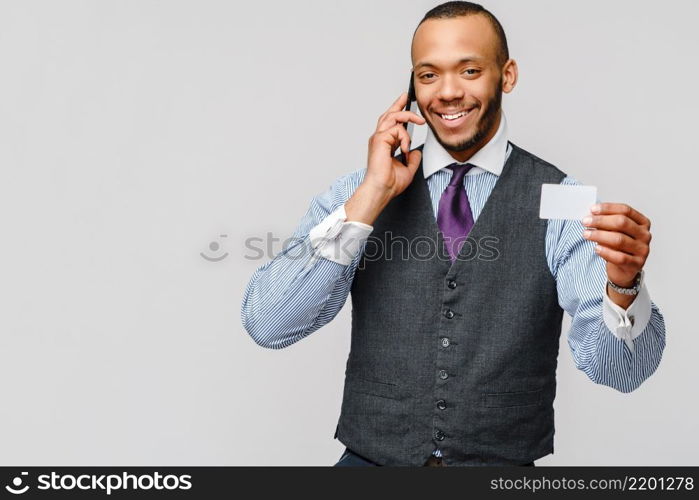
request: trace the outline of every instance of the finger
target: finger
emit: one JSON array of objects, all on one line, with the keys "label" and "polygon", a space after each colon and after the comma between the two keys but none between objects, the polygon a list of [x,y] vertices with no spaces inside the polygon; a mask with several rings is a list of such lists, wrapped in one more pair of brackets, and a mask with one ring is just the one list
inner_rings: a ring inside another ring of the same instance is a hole
[{"label": "finger", "polygon": [[410,136],[407,131],[402,125],[398,125],[397,128],[400,139],[400,144],[401,152],[404,153],[404,157],[407,161],[407,155],[409,154],[410,148],[411,140]]},{"label": "finger", "polygon": [[407,96],[408,96],[407,92],[403,92],[399,97],[384,113],[382,113],[377,121],[377,131],[379,125],[386,117],[388,115],[393,112],[400,111],[404,108],[407,103]]},{"label": "finger", "polygon": [[645,257],[648,252],[648,246],[642,242],[619,232],[608,231],[599,229],[587,230],[582,235],[587,239],[603,245],[609,248],[634,255]]},{"label": "finger", "polygon": [[391,113],[392,112],[399,111],[403,109],[407,103],[407,99],[408,95],[407,92],[403,92],[399,97],[388,109],[385,114]]},{"label": "finger", "polygon": [[390,147],[391,154],[393,154],[399,145],[404,153],[409,152],[410,136],[402,125],[397,125],[378,134],[379,139]]},{"label": "finger", "polygon": [[619,266],[637,267],[638,269],[642,268],[643,260],[639,257],[631,255],[627,253],[612,249],[603,245],[597,244],[595,250],[604,260]]},{"label": "finger", "polygon": [[646,228],[636,223],[633,219],[621,214],[616,214],[612,215],[603,215],[587,216],[582,220],[583,225],[590,228],[621,232],[633,238],[643,240],[647,232]]},{"label": "finger", "polygon": [[[627,216],[638,224],[650,228],[650,220],[645,216],[627,204],[619,203],[600,203],[595,205],[591,209],[591,213],[598,215],[606,215],[619,214]],[[599,210],[595,210],[595,207],[599,207]]]},{"label": "finger", "polygon": [[385,130],[399,123],[412,122],[421,125],[425,123],[424,118],[411,111],[399,111],[387,114],[381,119],[377,127],[378,132],[379,131]]}]

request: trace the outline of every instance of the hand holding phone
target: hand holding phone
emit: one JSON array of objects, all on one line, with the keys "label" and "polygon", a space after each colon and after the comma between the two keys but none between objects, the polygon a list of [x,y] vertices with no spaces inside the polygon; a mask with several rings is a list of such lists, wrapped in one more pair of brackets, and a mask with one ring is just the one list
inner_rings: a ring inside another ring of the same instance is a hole
[{"label": "hand holding phone", "polygon": [[[364,182],[369,184],[378,193],[393,198],[402,192],[411,182],[421,160],[421,151],[417,150],[410,152],[411,135],[408,130],[412,131],[413,124],[423,125],[426,121],[410,109],[415,97],[411,74],[411,79],[408,92],[401,94],[397,100],[379,117],[376,130],[369,140],[368,164]],[[397,156],[393,156],[399,146],[403,154]]]}]

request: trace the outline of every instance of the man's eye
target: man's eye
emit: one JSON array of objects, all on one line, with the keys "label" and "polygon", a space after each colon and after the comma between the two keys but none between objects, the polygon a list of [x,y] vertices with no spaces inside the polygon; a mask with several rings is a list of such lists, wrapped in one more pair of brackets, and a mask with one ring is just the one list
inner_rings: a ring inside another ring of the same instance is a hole
[{"label": "man's eye", "polygon": [[473,75],[479,72],[479,70],[470,68],[464,71],[469,75]]},{"label": "man's eye", "polygon": [[423,78],[427,77],[431,75],[434,76],[434,74],[432,73],[426,73],[428,74],[423,74],[421,78]]}]

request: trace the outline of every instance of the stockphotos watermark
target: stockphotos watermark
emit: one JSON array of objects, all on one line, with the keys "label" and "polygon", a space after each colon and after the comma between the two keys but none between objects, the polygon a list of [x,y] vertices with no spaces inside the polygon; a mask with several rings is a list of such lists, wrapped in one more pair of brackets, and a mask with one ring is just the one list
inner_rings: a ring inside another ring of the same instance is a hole
[{"label": "stockphotos watermark", "polygon": [[21,495],[32,489],[43,491],[67,491],[76,490],[102,492],[110,496],[113,491],[126,490],[136,491],[159,490],[188,490],[192,488],[191,475],[163,475],[158,472],[137,475],[124,472],[120,474],[79,474],[81,475],[52,473],[37,475],[36,480],[37,485],[29,486],[29,472],[22,472],[19,476],[14,477],[9,485],[4,486],[6,490],[15,495]]},{"label": "stockphotos watermark", "polygon": [[[308,237],[292,237],[283,241],[270,232],[263,237],[249,237],[244,240],[245,251],[244,258],[250,260],[270,260],[281,254],[285,254],[286,258],[292,260],[303,260],[318,254],[322,248],[325,256],[331,255],[334,260],[352,260],[361,252],[362,258],[358,265],[361,270],[367,262],[383,260],[389,261],[398,260],[409,260],[428,261],[434,259],[450,261],[445,245],[453,244],[459,250],[458,261],[468,261],[476,259],[483,261],[495,261],[501,256],[498,247],[500,240],[497,236],[485,235],[477,238],[466,236],[456,238],[421,236],[410,238],[403,236],[394,236],[390,230],[379,236],[370,235],[359,249],[355,240],[318,237],[312,240]],[[281,251],[276,251],[279,243],[282,243]]]}]

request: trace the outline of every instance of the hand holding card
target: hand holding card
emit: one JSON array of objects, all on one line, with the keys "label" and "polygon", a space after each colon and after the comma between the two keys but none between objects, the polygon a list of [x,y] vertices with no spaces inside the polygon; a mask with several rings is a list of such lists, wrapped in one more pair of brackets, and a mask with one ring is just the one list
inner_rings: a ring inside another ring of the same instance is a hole
[{"label": "hand holding card", "polygon": [[[587,239],[597,243],[595,250],[607,263],[607,271],[608,279],[617,286],[625,288],[631,287],[634,283],[638,274],[643,268],[649,254],[649,245],[652,237],[650,231],[651,222],[648,218],[627,204],[619,203],[600,203],[591,207],[592,214],[583,218],[582,222],[587,228],[582,235]],[[618,305],[625,308],[633,302],[633,298],[623,297],[611,291],[610,296]]]},{"label": "hand holding card", "polygon": [[[597,189],[593,186],[570,186],[555,184],[542,184],[540,211],[539,218],[556,219],[581,220],[586,227],[582,236],[597,243],[594,250],[605,260],[608,279],[621,288],[631,287],[635,282],[637,276],[643,268],[649,254],[649,244],[652,237],[650,231],[650,219],[628,205],[620,203],[596,203]],[[624,296],[611,290],[607,292],[613,301],[625,309],[633,302],[633,297]]]}]

